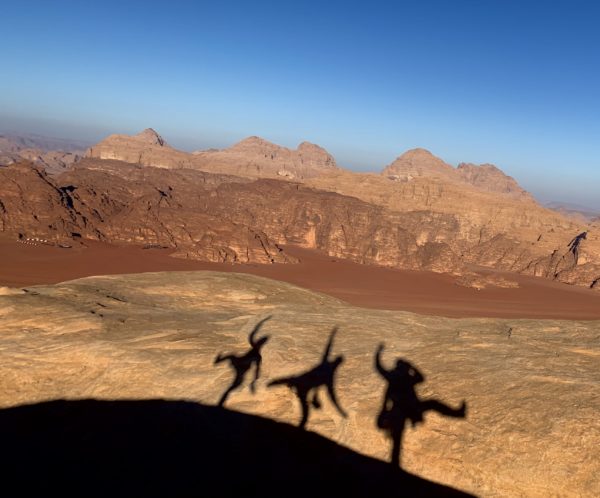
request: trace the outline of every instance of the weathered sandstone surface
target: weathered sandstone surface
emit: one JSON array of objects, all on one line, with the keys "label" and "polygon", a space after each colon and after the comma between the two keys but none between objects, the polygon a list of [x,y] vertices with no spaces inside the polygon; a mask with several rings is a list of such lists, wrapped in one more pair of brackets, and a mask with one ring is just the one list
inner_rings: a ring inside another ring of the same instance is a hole
[{"label": "weathered sandstone surface", "polygon": [[112,159],[149,166],[168,168],[187,168],[219,173],[258,178],[265,177],[294,179],[298,180],[337,170],[336,162],[329,153],[317,145],[306,142],[301,143],[296,150],[277,145],[255,136],[245,139],[229,148],[220,150],[213,149],[188,153],[171,148],[158,133],[151,129],[147,129],[135,136],[121,135],[112,135],[89,149],[87,153],[88,158]]},{"label": "weathered sandstone surface", "polygon": [[407,359],[423,373],[426,381],[416,386],[421,399],[436,398],[454,408],[467,401],[466,419],[451,419],[430,411],[417,427],[406,427],[402,453],[402,466],[409,472],[480,496],[505,497],[594,496],[600,486],[600,415],[598,353],[599,322],[439,318],[350,307],[337,300],[283,283],[247,275],[204,273],[164,273],[88,278],[57,285],[3,290],[0,297],[0,403],[3,408],[55,399],[182,399],[214,405],[234,378],[226,364],[213,365],[217,353],[242,354],[248,350],[247,335],[260,319],[271,316],[258,334],[271,336],[262,350],[263,361],[255,395],[248,388],[252,371],[240,390],[232,392],[225,407],[297,425],[301,415],[294,393],[283,387],[266,388],[270,379],[302,373],[318,363],[332,327],[340,327],[331,354],[345,356],[336,376],[336,391],[341,406],[349,413],[344,419],[322,392],[322,409],[311,409],[307,428],[364,454],[388,461],[390,453],[389,441],[375,425],[387,384],[374,368],[374,352],[384,342],[383,365],[391,369],[398,356]]}]

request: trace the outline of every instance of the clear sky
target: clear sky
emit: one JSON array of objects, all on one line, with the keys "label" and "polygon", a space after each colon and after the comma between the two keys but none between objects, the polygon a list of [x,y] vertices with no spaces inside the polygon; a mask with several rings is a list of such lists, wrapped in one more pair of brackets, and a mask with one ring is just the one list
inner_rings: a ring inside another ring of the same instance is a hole
[{"label": "clear sky", "polygon": [[2,49],[0,53],[0,128],[96,141],[111,132],[133,133],[147,127],[154,127],[174,146],[185,149],[227,146],[251,134],[291,147],[306,139],[328,148],[340,165],[359,170],[379,170],[408,148],[425,147],[452,164],[493,162],[543,200],[564,200],[600,208],[600,1],[425,1],[225,1],[16,1],[2,1]]}]

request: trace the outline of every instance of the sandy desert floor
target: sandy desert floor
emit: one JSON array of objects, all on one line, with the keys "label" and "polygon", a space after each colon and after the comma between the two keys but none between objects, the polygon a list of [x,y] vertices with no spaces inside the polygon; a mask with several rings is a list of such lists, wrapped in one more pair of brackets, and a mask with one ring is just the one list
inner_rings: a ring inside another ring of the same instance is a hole
[{"label": "sandy desert floor", "polygon": [[367,266],[333,258],[317,251],[287,246],[286,252],[300,258],[301,264],[248,265],[199,262],[169,257],[171,251],[162,249],[147,249],[131,246],[117,246],[87,241],[82,245],[67,249],[44,245],[26,245],[5,237],[0,237],[0,286],[13,287],[55,283],[87,276],[144,272],[205,270],[247,273],[287,282],[312,290],[328,294],[354,305],[377,309],[402,310],[424,314],[454,317],[500,317],[513,318],[600,319],[600,294],[586,289],[553,282],[540,278],[509,274],[502,275],[519,284],[519,288],[490,287],[480,290],[457,285],[455,277],[449,275]]}]

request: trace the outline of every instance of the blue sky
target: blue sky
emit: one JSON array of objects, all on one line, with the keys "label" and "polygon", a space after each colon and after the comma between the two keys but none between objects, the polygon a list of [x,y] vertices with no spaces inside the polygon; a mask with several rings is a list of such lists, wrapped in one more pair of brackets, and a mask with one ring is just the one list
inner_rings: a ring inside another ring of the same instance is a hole
[{"label": "blue sky", "polygon": [[315,142],[330,150],[341,165],[358,170],[379,170],[408,148],[425,147],[452,164],[460,162],[493,162],[542,199],[564,200],[600,208],[600,6],[591,1],[485,1],[337,2],[238,2],[36,1],[2,2],[3,47],[0,53],[0,128],[96,141],[111,132],[133,133],[154,126],[172,145],[185,149],[227,146],[251,134],[291,147],[304,140]]}]

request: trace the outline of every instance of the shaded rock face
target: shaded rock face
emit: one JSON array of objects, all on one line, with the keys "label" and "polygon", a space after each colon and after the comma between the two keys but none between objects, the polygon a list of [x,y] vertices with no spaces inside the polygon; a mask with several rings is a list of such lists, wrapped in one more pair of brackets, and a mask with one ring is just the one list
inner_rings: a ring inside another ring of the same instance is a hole
[{"label": "shaded rock face", "polygon": [[0,170],[0,183],[2,187],[0,194],[0,230],[17,234],[55,235],[66,239],[79,230],[81,218],[74,210],[70,209],[71,200],[67,193],[54,183],[43,170],[33,166],[29,163],[21,163]]},{"label": "shaded rock face", "polygon": [[6,168],[0,172],[7,186],[0,195],[0,221],[3,231],[30,236],[41,236],[55,240],[74,235],[115,243],[155,244],[175,249],[175,256],[222,262],[294,262],[280,249],[283,244],[293,244],[325,251],[329,255],[361,263],[458,274],[468,273],[464,263],[473,263],[500,269],[521,272],[590,287],[600,276],[600,270],[592,251],[598,243],[595,233],[578,242],[576,259],[568,243],[577,233],[566,231],[558,239],[558,245],[535,245],[476,225],[465,231],[465,221],[455,214],[424,209],[400,212],[344,195],[315,189],[298,184],[267,179],[251,180],[184,169],[167,171],[117,162],[85,159],[73,170],[52,179],[40,171],[24,165]]},{"label": "shaded rock face", "polygon": [[149,166],[168,168],[187,168],[219,173],[258,178],[263,177],[289,179],[303,179],[336,170],[337,166],[332,156],[319,146],[304,142],[295,150],[277,145],[255,136],[247,138],[227,149],[199,151],[190,154],[171,148],[153,129],[148,129],[135,136],[119,135],[112,135],[88,150],[86,157],[104,159],[114,159]]},{"label": "shaded rock face", "polygon": [[382,171],[382,175],[390,179],[403,182],[408,182],[416,178],[436,178],[451,182],[465,183],[484,191],[508,195],[512,197],[532,199],[531,195],[519,186],[517,182],[494,165],[488,164],[477,165],[469,163],[460,163],[456,169],[425,149],[417,148],[404,153]]},{"label": "shaded rock face", "polygon": [[[312,179],[304,183],[315,188],[355,197],[369,203],[403,215],[419,211],[451,216],[455,223],[455,233],[443,240],[465,263],[540,276],[587,287],[600,275],[600,233],[596,224],[581,223],[540,206],[528,196],[518,196],[506,195],[476,187],[469,183],[436,176],[416,176],[409,180],[393,181],[382,175],[340,172]],[[579,256],[576,261],[570,255],[569,244],[579,233],[589,232],[586,238],[579,247]],[[563,261],[557,271],[555,259]]]},{"label": "shaded rock face", "polygon": [[585,235],[588,232],[582,232],[573,239],[570,243],[556,249],[550,254],[542,256],[536,256],[532,254],[526,244],[518,243],[504,236],[498,235],[486,242],[471,248],[466,255],[466,259],[486,266],[555,280],[573,285],[579,285],[598,290],[594,284],[600,277],[600,266],[595,262],[580,258],[579,253],[585,248],[587,243]]},{"label": "shaded rock face", "polygon": [[[385,461],[390,460],[390,441],[377,425],[387,385],[375,368],[374,357],[379,343],[386,344],[381,359],[384,368],[391,369],[399,357],[409,361],[425,378],[415,387],[420,400],[436,399],[454,408],[466,401],[466,419],[450,418],[428,411],[419,425],[405,427],[401,458],[403,468],[410,473],[481,496],[498,497],[594,496],[600,485],[600,407],[597,396],[600,373],[597,367],[598,322],[480,319],[452,319],[350,307],[334,299],[278,282],[246,275],[206,272],[183,273],[177,272],[89,278],[52,286],[38,286],[0,296],[0,404],[3,408],[61,398],[118,400],[147,399],[184,399],[214,406],[235,376],[226,363],[213,364],[218,353],[242,355],[249,350],[248,334],[261,319],[271,316],[258,333],[271,338],[262,349],[261,369],[254,393],[248,388],[254,372],[248,372],[239,388],[231,393],[224,407],[294,425],[299,424],[301,413],[295,394],[283,387],[267,387],[272,380],[300,374],[319,362],[332,327],[339,327],[330,356],[343,356],[334,384],[337,400],[348,416],[344,419],[322,391],[320,409],[311,408],[306,428],[359,453]],[[153,418],[148,406],[138,402],[139,417],[128,418],[133,430]],[[179,440],[181,424],[160,424],[156,437],[168,426],[170,436]],[[31,421],[23,435],[28,439],[39,426],[21,414],[20,422]],[[58,407],[45,419],[51,428],[57,414],[73,414]],[[66,436],[78,434],[80,426],[74,423]],[[10,422],[10,412],[0,412],[3,422]],[[112,416],[105,406],[97,406],[105,416]],[[107,429],[104,433],[109,439],[116,434]],[[168,409],[173,416],[179,412],[174,406]]]},{"label": "shaded rock face", "polygon": [[152,145],[156,145],[162,147],[167,145],[163,138],[152,128],[148,128],[138,134],[135,138],[142,142]]},{"label": "shaded rock face", "polygon": [[163,181],[163,171],[156,169],[149,170],[156,183],[149,179],[145,170],[117,163],[116,168],[125,167],[122,171],[129,179],[105,171],[80,169],[63,177],[61,182],[55,182],[42,171],[27,165],[20,165],[0,171],[7,186],[0,198],[0,219],[3,231],[18,233],[23,237],[40,236],[59,242],[63,239],[75,236],[117,243],[159,244],[176,249],[176,255],[209,261],[232,262],[254,262],[265,263],[293,261],[259,229],[222,217],[208,209],[208,201],[216,186],[232,179],[188,171],[172,175],[173,184],[180,187],[181,203],[167,181]]}]

